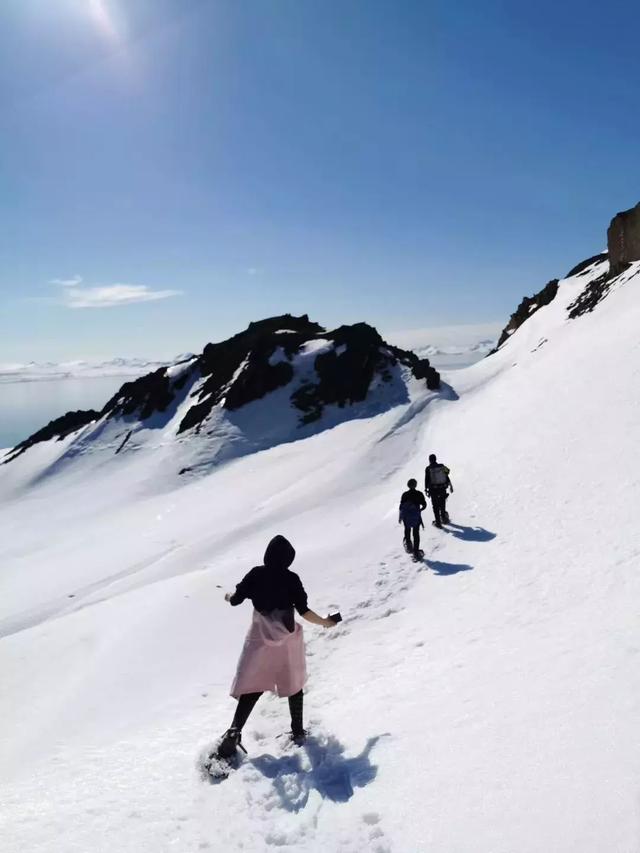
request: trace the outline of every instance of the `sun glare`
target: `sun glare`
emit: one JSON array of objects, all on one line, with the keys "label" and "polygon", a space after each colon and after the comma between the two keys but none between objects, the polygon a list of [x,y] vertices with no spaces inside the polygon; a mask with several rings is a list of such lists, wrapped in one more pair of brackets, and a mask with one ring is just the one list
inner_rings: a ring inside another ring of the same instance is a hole
[{"label": "sun glare", "polygon": [[89,10],[91,16],[96,26],[105,37],[111,41],[115,42],[119,41],[121,35],[115,21],[114,14],[105,0],[88,0]]}]

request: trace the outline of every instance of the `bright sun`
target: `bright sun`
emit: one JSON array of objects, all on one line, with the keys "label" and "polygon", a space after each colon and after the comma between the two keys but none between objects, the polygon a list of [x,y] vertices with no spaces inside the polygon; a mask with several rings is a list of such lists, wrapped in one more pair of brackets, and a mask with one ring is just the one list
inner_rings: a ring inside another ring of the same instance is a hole
[{"label": "bright sun", "polygon": [[105,37],[112,41],[118,41],[121,34],[116,24],[114,13],[107,0],[88,0],[88,4],[89,12],[96,26]]}]

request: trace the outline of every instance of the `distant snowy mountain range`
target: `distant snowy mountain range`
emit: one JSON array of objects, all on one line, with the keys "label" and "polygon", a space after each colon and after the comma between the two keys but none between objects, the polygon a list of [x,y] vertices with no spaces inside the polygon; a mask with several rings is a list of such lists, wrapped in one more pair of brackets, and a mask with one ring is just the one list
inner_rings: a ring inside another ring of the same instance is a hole
[{"label": "distant snowy mountain range", "polygon": [[[115,357],[107,360],[76,360],[59,362],[0,363],[0,383],[7,382],[57,380],[71,378],[119,377],[136,377],[157,369],[167,364],[166,360],[161,361],[139,358]],[[192,354],[182,354],[173,358],[172,363],[190,358]]]},{"label": "distant snowy mountain range", "polygon": [[489,353],[495,347],[496,341],[495,337],[487,340],[482,340],[473,345],[465,346],[458,346],[454,345],[446,347],[439,347],[434,345],[430,345],[416,349],[417,354],[434,358],[440,356],[473,355],[477,355],[481,357]]},{"label": "distant snowy mountain range", "polygon": [[[436,368],[459,367],[466,366],[482,358],[495,347],[500,329],[497,323],[479,326],[455,326],[396,333],[387,336],[415,353],[421,358],[429,358]],[[193,353],[184,353],[167,360],[152,359],[137,357],[115,357],[104,360],[73,360],[62,362],[54,362],[0,363],[0,383],[29,382],[78,378],[121,377],[138,377],[167,365],[184,361],[193,357]]]}]

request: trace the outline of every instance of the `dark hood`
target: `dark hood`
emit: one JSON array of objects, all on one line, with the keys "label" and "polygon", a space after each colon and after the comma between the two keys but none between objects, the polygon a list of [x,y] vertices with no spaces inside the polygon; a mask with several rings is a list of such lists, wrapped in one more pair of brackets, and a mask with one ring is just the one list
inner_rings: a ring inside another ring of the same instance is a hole
[{"label": "dark hood", "polygon": [[287,569],[293,563],[296,553],[293,547],[285,537],[281,535],[277,535],[271,540],[266,549],[263,560],[266,567],[273,569]]}]

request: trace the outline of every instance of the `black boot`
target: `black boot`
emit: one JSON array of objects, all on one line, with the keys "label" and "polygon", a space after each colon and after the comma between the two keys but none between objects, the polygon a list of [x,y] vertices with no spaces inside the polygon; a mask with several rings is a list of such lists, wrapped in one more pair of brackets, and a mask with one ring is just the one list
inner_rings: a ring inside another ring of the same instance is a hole
[{"label": "black boot", "polygon": [[217,758],[228,759],[235,755],[238,747],[244,752],[247,753],[241,742],[241,731],[235,727],[231,727],[223,736],[217,750]]}]

